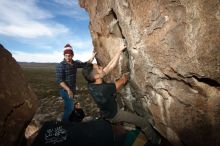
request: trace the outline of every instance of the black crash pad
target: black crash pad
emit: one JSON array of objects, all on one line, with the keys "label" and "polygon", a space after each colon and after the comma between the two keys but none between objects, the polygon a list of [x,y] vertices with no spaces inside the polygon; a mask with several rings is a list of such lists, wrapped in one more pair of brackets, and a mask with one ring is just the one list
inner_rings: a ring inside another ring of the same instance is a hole
[{"label": "black crash pad", "polygon": [[111,124],[104,120],[95,120],[93,121],[82,123],[60,122],[47,122],[43,125],[33,143],[32,146],[112,146],[114,145],[114,141],[112,128]]}]

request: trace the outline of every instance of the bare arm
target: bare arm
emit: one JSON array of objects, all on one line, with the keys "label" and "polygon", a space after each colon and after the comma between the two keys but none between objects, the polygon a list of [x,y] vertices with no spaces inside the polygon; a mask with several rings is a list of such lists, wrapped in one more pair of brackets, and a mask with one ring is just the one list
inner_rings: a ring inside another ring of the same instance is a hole
[{"label": "bare arm", "polygon": [[71,96],[73,99],[73,93],[69,87],[67,86],[65,82],[60,82],[60,86],[65,90],[66,90],[70,98]]},{"label": "bare arm", "polygon": [[129,73],[124,73],[121,78],[116,81],[115,83],[116,87],[116,91],[119,91],[123,85],[124,86],[126,84],[129,78]]},{"label": "bare arm", "polygon": [[113,58],[103,70],[105,74],[105,75],[109,73],[117,64],[118,61],[120,57],[120,55],[122,52],[122,51],[127,47],[123,45],[123,46],[120,47],[119,50]]}]

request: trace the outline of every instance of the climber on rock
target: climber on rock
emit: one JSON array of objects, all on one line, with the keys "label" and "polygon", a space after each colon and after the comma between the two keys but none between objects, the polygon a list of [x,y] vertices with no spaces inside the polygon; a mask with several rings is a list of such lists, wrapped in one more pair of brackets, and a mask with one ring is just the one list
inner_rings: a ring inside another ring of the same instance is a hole
[{"label": "climber on rock", "polygon": [[113,123],[124,122],[130,123],[142,128],[143,131],[152,144],[160,144],[161,140],[160,136],[157,133],[152,127],[148,120],[149,119],[143,118],[133,113],[125,111],[119,108],[119,106],[116,101],[116,92],[120,90],[127,82],[129,78],[129,73],[124,73],[119,79],[114,82],[116,83],[106,83],[103,81],[103,77],[107,75],[116,66],[121,54],[126,47],[127,46],[123,45],[121,46],[120,46],[118,51],[111,61],[109,62],[107,66],[103,68],[100,65],[89,63],[84,67],[82,72],[84,77],[88,82],[88,88],[91,95],[94,100],[100,109],[103,118]]}]

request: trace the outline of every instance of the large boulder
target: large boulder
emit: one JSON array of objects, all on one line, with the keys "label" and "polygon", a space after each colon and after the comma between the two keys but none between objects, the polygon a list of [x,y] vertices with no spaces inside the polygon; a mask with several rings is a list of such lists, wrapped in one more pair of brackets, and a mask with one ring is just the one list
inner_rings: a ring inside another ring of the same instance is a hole
[{"label": "large boulder", "polygon": [[0,43],[0,100],[0,104],[1,102],[0,111],[0,146],[12,146],[19,145],[24,137],[24,133],[25,129],[31,120],[36,110],[37,106],[37,97],[31,89],[26,81],[23,73],[20,67],[16,61],[12,56],[10,52],[8,52]]},{"label": "large boulder", "polygon": [[101,65],[105,66],[115,54],[120,44],[124,43],[123,39],[127,40],[127,50],[121,57],[120,64],[106,80],[111,81],[119,77],[122,72],[130,71],[130,81],[126,87],[123,100],[126,107],[135,112],[141,113],[142,109],[146,112],[150,112],[160,133],[174,145],[184,145],[193,146],[197,145],[204,146],[210,145],[215,146],[220,145],[220,81],[220,0],[211,0],[207,1],[201,0],[106,0],[79,0],[80,6],[86,9],[90,18],[90,30],[94,46],[97,52],[97,60]]}]

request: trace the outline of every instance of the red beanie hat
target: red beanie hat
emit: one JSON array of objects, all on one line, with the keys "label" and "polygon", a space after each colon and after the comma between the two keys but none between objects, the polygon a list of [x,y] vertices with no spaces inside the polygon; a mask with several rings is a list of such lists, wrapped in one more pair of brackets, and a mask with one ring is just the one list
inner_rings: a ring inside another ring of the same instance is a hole
[{"label": "red beanie hat", "polygon": [[73,47],[69,44],[66,44],[64,48],[64,55],[67,54],[75,55],[74,54],[72,48]]}]

